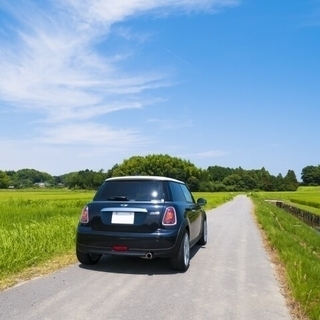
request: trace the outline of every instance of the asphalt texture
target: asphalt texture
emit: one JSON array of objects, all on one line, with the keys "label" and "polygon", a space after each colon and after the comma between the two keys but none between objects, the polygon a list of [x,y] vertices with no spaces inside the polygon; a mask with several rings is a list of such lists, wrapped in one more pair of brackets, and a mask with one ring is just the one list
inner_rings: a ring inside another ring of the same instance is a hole
[{"label": "asphalt texture", "polygon": [[247,196],[237,196],[234,200],[208,212],[208,242],[206,246],[197,246],[192,249],[190,267],[186,273],[179,273],[171,270],[169,263],[166,259],[147,260],[135,258],[103,257],[97,265],[89,268],[77,263],[52,274],[25,282],[0,293],[0,319],[28,320],[35,319],[88,319],[135,320],[150,319],[154,320],[173,319],[186,320],[205,319],[281,320],[292,319],[275,276],[274,269],[263,246],[260,234],[252,216],[252,203]]}]

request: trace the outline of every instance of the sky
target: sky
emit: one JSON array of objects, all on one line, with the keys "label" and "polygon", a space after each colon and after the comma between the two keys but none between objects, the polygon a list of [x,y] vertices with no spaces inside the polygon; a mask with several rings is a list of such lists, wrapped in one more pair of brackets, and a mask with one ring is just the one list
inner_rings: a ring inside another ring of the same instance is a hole
[{"label": "sky", "polygon": [[82,170],[105,171],[133,156],[146,156],[152,154],[165,154],[187,160],[199,168],[205,169],[215,165],[248,170],[265,168],[273,175],[284,174],[293,169],[299,181],[303,168],[309,165],[318,166],[320,161],[320,0],[291,1],[237,0],[17,0],[0,0],[0,170],[7,171],[28,168],[56,175]]}]

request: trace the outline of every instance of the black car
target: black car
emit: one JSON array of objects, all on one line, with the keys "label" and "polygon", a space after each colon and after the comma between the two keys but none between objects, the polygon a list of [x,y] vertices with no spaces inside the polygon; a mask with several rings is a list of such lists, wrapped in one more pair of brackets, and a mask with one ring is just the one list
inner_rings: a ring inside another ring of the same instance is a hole
[{"label": "black car", "polygon": [[181,181],[166,177],[152,176],[126,176],[106,179],[95,195],[92,201],[83,208],[77,229],[76,242],[76,254],[80,264],[94,264],[98,262],[101,256],[105,254],[110,255],[133,256],[150,259],[158,257],[163,258],[170,258],[173,269],[184,271],[188,270],[190,257],[190,248],[196,244],[203,245],[207,244],[207,220],[206,213],[202,208],[206,203],[206,199],[200,198],[196,201],[186,185]]}]

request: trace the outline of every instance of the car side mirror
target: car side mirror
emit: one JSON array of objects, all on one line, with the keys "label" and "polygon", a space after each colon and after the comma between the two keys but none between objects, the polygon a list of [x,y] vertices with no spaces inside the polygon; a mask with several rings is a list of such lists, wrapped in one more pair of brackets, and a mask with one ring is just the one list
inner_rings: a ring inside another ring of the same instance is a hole
[{"label": "car side mirror", "polygon": [[207,202],[207,200],[203,198],[199,198],[198,200],[197,198],[197,204],[201,206],[204,206]]}]

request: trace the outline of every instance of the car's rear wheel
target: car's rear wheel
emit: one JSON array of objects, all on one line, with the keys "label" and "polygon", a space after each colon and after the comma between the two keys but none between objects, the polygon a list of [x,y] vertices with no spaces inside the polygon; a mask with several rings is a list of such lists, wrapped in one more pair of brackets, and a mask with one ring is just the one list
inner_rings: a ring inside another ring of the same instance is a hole
[{"label": "car's rear wheel", "polygon": [[203,220],[202,230],[202,234],[200,239],[198,240],[197,244],[202,245],[206,245],[207,241],[207,232],[208,234],[207,225],[207,220]]},{"label": "car's rear wheel", "polygon": [[190,252],[189,235],[187,231],[185,231],[179,247],[179,249],[176,255],[171,258],[171,265],[173,269],[185,272],[189,267],[190,261]]},{"label": "car's rear wheel", "polygon": [[76,253],[77,258],[79,262],[85,265],[92,265],[97,264],[101,257],[101,255],[94,254],[88,253],[84,253],[77,250]]}]

